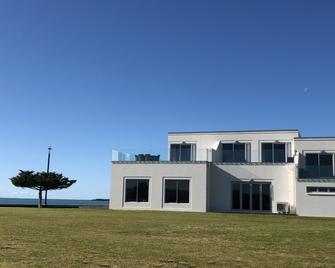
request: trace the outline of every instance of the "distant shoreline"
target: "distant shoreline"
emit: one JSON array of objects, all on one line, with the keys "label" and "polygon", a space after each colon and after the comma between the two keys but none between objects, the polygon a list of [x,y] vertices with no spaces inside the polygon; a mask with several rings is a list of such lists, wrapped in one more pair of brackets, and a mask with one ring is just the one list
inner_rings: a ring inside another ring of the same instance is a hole
[{"label": "distant shoreline", "polygon": [[[109,205],[109,200],[107,199],[98,199],[86,200],[80,199],[82,200],[76,199],[54,199],[50,198],[49,200],[48,198],[48,205],[53,206],[61,207],[62,206],[67,207],[71,206],[80,207],[108,207]],[[0,198],[0,206],[36,206],[38,202],[38,199],[34,198]]]}]

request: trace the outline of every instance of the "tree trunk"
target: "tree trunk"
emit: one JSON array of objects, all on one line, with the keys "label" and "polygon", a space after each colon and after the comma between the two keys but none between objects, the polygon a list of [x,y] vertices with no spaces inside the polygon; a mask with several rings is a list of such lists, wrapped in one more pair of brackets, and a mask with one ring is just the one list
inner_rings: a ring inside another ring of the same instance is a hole
[{"label": "tree trunk", "polygon": [[39,197],[38,204],[38,208],[41,208],[42,206],[42,188],[39,188]]},{"label": "tree trunk", "polygon": [[44,205],[47,206],[47,194],[48,190],[45,190],[45,194]]}]

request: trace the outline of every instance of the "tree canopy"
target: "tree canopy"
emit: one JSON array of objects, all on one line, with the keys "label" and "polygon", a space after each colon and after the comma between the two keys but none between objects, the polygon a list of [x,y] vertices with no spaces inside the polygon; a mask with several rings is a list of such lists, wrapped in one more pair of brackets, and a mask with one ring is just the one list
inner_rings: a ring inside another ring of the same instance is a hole
[{"label": "tree canopy", "polygon": [[39,191],[39,207],[43,206],[42,205],[42,192],[45,191],[51,190],[64,189],[69,187],[76,182],[76,180],[72,180],[64,176],[60,173],[52,172],[41,172],[27,171],[21,170],[17,176],[10,178],[12,184],[18,187],[34,189]]}]

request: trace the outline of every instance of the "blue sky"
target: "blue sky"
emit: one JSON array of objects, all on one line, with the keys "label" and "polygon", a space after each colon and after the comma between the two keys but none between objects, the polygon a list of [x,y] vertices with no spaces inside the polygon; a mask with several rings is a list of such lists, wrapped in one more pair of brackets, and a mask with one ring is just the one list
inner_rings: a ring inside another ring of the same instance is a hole
[{"label": "blue sky", "polygon": [[335,1],[189,1],[185,0],[147,1],[92,1],[79,0],[35,1],[0,1],[0,197],[36,197],[36,192],[14,188],[7,179],[17,174],[19,169],[45,170],[48,145],[54,146],[51,168],[79,181],[69,190],[50,192],[50,198],[107,198],[109,193],[111,169],[111,149],[116,148],[166,148],[168,131],[263,129],[299,128],[305,136],[335,135],[334,115],[335,79]]}]

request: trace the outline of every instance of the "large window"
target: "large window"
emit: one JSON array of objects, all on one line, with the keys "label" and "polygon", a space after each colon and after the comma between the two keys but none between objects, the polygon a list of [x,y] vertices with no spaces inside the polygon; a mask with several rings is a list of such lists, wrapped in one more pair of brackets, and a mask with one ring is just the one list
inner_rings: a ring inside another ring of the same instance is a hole
[{"label": "large window", "polygon": [[125,198],[125,202],[148,202],[149,184],[149,180],[147,179],[126,179],[125,185],[126,184]]},{"label": "large window", "polygon": [[232,182],[232,210],[242,210],[263,211],[271,211],[271,202],[270,183],[256,182]]},{"label": "large window", "polygon": [[333,174],[334,170],[333,165],[333,154],[321,153],[307,153],[305,158],[306,164],[307,177],[316,177],[314,178],[323,177],[331,177],[335,174]]},{"label": "large window", "polygon": [[194,161],[195,159],[195,144],[187,144],[181,143],[183,144],[171,144],[170,147],[170,161]]},{"label": "large window", "polygon": [[265,163],[281,163],[286,162],[286,143],[262,143],[262,162]]},{"label": "large window", "polygon": [[165,182],[165,203],[189,203],[189,180],[184,180],[166,179]]},{"label": "large window", "polygon": [[223,156],[222,161],[225,162],[246,162],[247,160],[247,144],[243,143],[223,143],[222,146],[222,154]]}]

